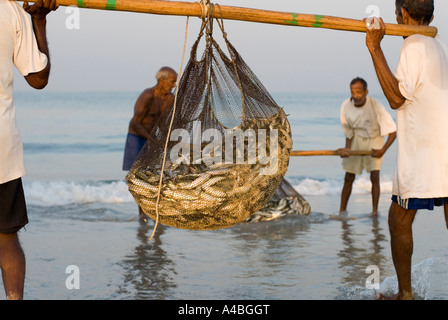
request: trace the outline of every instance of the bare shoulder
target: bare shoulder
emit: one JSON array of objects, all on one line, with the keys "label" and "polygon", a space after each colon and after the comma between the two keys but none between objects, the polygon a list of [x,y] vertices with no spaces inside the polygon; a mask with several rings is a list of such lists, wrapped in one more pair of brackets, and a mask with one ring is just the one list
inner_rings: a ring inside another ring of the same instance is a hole
[{"label": "bare shoulder", "polygon": [[150,88],[143,90],[139,96],[137,100],[137,104],[145,104],[149,102],[154,96],[154,90],[153,88]]},{"label": "bare shoulder", "polygon": [[145,98],[152,97],[154,94],[154,88],[148,88],[144,90],[143,90],[140,95],[140,97]]}]

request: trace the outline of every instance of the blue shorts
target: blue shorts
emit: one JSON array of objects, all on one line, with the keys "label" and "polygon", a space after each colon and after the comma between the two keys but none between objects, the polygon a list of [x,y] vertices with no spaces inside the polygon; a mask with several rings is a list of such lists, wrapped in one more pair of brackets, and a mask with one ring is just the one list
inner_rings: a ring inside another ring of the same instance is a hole
[{"label": "blue shorts", "polygon": [[400,205],[402,208],[412,210],[418,210],[422,209],[433,210],[435,206],[443,206],[444,204],[448,204],[448,197],[440,198],[428,198],[422,199],[416,198],[404,199],[400,199],[395,195],[392,196],[392,201]]},{"label": "blue shorts", "polygon": [[130,170],[132,166],[144,145],[145,145],[146,141],[146,139],[140,136],[135,135],[130,133],[128,133],[126,142],[125,147],[123,163],[123,170]]}]

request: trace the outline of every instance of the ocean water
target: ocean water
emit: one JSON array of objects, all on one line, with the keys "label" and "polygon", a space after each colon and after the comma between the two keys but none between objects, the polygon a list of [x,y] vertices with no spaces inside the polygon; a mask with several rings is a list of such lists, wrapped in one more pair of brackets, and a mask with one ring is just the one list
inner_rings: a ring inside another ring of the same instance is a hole
[{"label": "ocean water", "polygon": [[[139,92],[27,92],[16,92],[17,121],[23,138],[27,175],[23,178],[30,223],[19,235],[27,258],[25,298],[32,300],[46,299],[157,300],[205,299],[334,300],[371,300],[380,292],[393,293],[396,288],[396,280],[390,254],[387,218],[396,151],[395,143],[385,156],[381,178],[380,216],[371,218],[370,182],[367,173],[357,177],[349,204],[348,220],[330,219],[337,214],[344,173],[338,156],[291,157],[286,179],[310,202],[312,211],[308,216],[286,216],[270,222],[244,223],[226,229],[211,231],[182,230],[159,225],[153,239],[149,240],[154,228],[153,220],[143,224],[137,220],[137,208],[124,180],[126,172],[121,170],[124,145],[129,121]],[[348,93],[297,93],[273,93],[276,102],[285,109],[291,123],[295,150],[338,149],[346,142],[339,124],[339,108]],[[418,213],[414,226],[415,243],[413,262],[413,284],[418,299],[448,299],[448,253],[444,244],[448,235],[441,210]],[[79,287],[70,286],[72,265],[78,269]],[[378,275],[370,285],[371,275]],[[383,96],[376,97],[385,103]]]}]

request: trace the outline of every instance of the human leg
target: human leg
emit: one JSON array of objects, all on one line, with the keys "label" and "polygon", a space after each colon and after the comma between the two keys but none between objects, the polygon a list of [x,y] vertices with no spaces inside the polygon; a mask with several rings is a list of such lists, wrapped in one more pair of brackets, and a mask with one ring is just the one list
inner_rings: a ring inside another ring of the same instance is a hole
[{"label": "human leg", "polygon": [[352,173],[348,172],[346,172],[344,180],[344,183],[343,188],[341,194],[340,213],[342,213],[346,212],[349,199],[351,194],[352,188],[353,183],[356,175]]},{"label": "human leg", "polygon": [[371,172],[370,177],[372,185],[372,191],[371,189],[372,197],[372,214],[374,215],[378,214],[378,206],[380,194],[380,170],[376,170]]},{"label": "human leg", "polygon": [[[123,161],[123,165],[122,169],[126,171],[130,170],[138,157],[140,153],[146,142],[145,138],[129,133],[128,133],[126,141]],[[145,220],[145,215],[143,211],[139,205],[139,220]]]},{"label": "human leg", "polygon": [[389,211],[389,216],[388,220],[391,239],[391,247],[392,257],[397,276],[399,288],[399,291],[396,296],[390,297],[379,296],[384,299],[408,300],[413,299],[413,295],[411,281],[411,263],[413,251],[413,245],[412,226],[417,210],[413,210],[405,209],[393,201]]},{"label": "human leg", "polygon": [[7,300],[19,300],[23,299],[24,284],[25,278],[25,271],[26,267],[25,256],[19,241],[17,233],[5,234],[0,232],[0,266]]},{"label": "human leg", "polygon": [[446,226],[448,230],[448,204],[444,204],[444,211]]},{"label": "human leg", "polygon": [[28,223],[27,211],[21,178],[0,184],[0,267],[7,299],[22,299],[24,286],[25,272],[25,257],[18,238],[17,232]]}]

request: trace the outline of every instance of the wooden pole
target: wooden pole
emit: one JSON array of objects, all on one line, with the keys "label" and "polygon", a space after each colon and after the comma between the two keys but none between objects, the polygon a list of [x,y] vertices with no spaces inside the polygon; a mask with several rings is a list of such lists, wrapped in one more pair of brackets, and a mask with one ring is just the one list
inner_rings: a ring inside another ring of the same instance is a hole
[{"label": "wooden pole", "polygon": [[[365,21],[360,20],[314,14],[305,14],[290,12],[281,12],[248,8],[227,6],[223,6],[216,4],[213,5],[213,17],[234,20],[273,24],[306,27],[331,29],[358,32],[366,32],[367,29]],[[162,0],[57,0],[58,4],[62,6],[76,6],[80,8],[134,12],[163,15],[191,16],[202,17],[206,14],[209,7],[203,6],[198,2],[160,1]],[[386,24],[386,35],[401,36],[409,36],[413,34],[420,34],[433,37],[437,35],[438,31],[436,27],[428,26],[417,26],[393,24]]]},{"label": "wooden pole", "polygon": [[[340,153],[336,150],[316,150],[304,151],[300,151],[296,150],[298,151],[291,151],[290,156],[340,156]],[[372,151],[350,151],[350,156],[365,156],[372,155]]]}]

